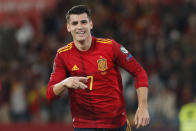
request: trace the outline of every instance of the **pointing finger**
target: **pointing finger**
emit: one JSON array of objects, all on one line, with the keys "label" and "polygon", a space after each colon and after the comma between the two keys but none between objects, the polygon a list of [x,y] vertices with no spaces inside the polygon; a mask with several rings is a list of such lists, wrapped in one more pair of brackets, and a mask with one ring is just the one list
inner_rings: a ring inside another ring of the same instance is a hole
[{"label": "pointing finger", "polygon": [[88,81],[88,78],[86,77],[78,77],[78,81],[85,83],[89,82]]}]

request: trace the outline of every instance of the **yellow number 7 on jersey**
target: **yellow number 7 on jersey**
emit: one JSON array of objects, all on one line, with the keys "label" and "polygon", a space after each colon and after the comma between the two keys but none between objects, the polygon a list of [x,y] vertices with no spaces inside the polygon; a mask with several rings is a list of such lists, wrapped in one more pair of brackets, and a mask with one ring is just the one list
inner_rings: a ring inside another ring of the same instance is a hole
[{"label": "yellow number 7 on jersey", "polygon": [[92,90],[93,80],[93,76],[87,76],[88,79],[90,79],[90,86],[89,90]]}]

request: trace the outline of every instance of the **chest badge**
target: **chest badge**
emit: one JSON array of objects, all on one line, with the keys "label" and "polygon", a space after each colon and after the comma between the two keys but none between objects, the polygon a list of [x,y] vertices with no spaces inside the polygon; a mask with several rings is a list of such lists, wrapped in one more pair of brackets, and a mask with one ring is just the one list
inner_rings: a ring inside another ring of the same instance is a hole
[{"label": "chest badge", "polygon": [[104,70],[108,69],[107,64],[107,59],[100,57],[101,58],[97,60],[98,66],[98,70],[101,71],[106,71]]},{"label": "chest badge", "polygon": [[72,68],[72,72],[73,71],[79,70],[78,66],[76,65],[75,64]]}]

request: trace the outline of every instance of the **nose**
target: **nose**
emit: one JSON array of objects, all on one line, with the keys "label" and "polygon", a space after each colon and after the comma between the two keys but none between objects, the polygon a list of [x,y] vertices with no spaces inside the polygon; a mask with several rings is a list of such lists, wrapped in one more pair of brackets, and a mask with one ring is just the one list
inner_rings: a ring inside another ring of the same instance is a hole
[{"label": "nose", "polygon": [[78,29],[82,29],[82,24],[79,22],[77,26]]}]

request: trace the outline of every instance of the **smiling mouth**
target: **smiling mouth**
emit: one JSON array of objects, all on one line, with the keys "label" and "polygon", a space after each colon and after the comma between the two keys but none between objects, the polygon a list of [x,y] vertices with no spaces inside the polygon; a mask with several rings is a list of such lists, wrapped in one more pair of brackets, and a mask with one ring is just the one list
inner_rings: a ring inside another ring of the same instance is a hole
[{"label": "smiling mouth", "polygon": [[85,34],[85,31],[78,31],[75,33],[81,35]]}]

